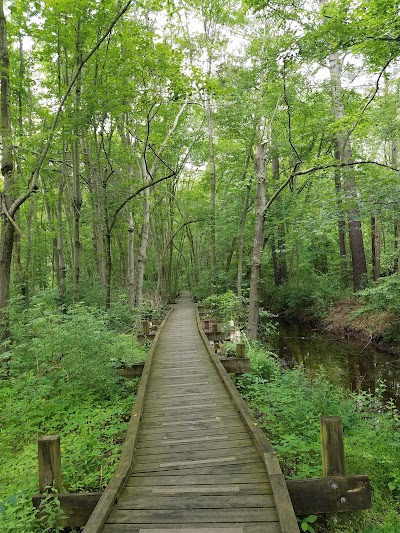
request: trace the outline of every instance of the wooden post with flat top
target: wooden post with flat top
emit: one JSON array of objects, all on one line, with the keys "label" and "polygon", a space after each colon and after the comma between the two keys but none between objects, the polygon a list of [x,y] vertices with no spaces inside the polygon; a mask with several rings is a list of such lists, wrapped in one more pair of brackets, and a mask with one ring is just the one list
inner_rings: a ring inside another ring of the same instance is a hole
[{"label": "wooden post with flat top", "polygon": [[245,344],[241,343],[238,343],[236,346],[236,357],[239,358],[244,358],[245,356]]},{"label": "wooden post with flat top", "polygon": [[61,454],[60,443],[60,436],[44,436],[38,438],[38,454],[39,476],[39,493],[45,493],[49,487],[53,487],[58,492],[62,492]]},{"label": "wooden post with flat top", "polygon": [[150,332],[150,327],[149,322],[148,320],[144,320],[143,322],[142,320],[143,335],[148,336]]},{"label": "wooden post with flat top", "polygon": [[345,475],[345,465],[344,452],[343,431],[342,418],[338,416],[325,416],[320,418],[321,445],[322,453],[322,458],[323,476],[325,477],[338,475],[343,476]]}]

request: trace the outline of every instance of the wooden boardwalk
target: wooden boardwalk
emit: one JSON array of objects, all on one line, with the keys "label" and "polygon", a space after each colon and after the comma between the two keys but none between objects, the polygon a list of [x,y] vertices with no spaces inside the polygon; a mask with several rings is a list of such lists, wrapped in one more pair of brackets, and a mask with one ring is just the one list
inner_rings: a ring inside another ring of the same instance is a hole
[{"label": "wooden boardwalk", "polygon": [[213,533],[294,533],[299,531],[281,471],[269,444],[261,433],[222,367],[211,353],[204,335],[199,330],[199,318],[189,293],[184,292],[163,325],[145,367],[127,439],[134,442],[127,442],[120,469],[107,488],[83,532],[123,533],[128,531],[134,533],[166,533],[170,531]]}]

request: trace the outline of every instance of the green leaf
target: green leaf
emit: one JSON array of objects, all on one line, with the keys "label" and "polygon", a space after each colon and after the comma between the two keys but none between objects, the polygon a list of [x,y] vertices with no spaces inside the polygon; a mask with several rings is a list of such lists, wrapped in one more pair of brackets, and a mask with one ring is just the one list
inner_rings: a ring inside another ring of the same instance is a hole
[{"label": "green leaf", "polygon": [[309,527],[307,522],[303,521],[301,524],[301,529],[304,531],[308,531]]},{"label": "green leaf", "polygon": [[309,515],[305,520],[309,523],[313,523],[317,521],[318,517],[319,516],[313,515]]}]

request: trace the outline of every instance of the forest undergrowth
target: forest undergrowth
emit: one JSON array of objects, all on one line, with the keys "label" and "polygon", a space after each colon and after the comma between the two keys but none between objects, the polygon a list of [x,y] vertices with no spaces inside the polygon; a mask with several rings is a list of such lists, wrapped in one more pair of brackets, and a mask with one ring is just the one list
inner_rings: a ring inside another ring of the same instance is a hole
[{"label": "forest undergrowth", "polygon": [[[327,377],[327,371],[322,367],[317,375],[308,374],[302,367],[282,370],[277,358],[264,344],[252,343],[249,350],[252,372],[243,376],[237,386],[277,452],[285,477],[296,479],[322,476],[319,420],[321,416],[341,416],[343,421],[345,446],[346,474],[365,474],[369,476],[372,489],[372,508],[367,511],[337,515],[332,526],[320,516],[316,523],[310,524],[305,531],[333,531],[343,533],[400,533],[400,413],[391,403],[384,405],[378,392],[374,395],[367,392],[349,393],[332,384]],[[386,386],[382,382],[380,392]]]},{"label": "forest undergrowth", "polygon": [[103,490],[117,466],[139,379],[128,381],[118,377],[117,368],[124,362],[144,361],[147,351],[138,344],[132,334],[132,313],[120,303],[106,313],[97,308],[80,305],[71,306],[63,313],[52,293],[45,292],[33,298],[27,310],[19,300],[14,301],[11,310],[13,343],[3,347],[1,355],[0,398],[0,446],[2,459],[0,481],[0,532],[5,533],[27,533],[54,531],[59,511],[56,506],[48,506],[47,520],[40,519],[32,509],[31,496],[38,491],[37,438],[42,435],[60,435],[62,456],[63,491],[68,492],[98,491]]}]

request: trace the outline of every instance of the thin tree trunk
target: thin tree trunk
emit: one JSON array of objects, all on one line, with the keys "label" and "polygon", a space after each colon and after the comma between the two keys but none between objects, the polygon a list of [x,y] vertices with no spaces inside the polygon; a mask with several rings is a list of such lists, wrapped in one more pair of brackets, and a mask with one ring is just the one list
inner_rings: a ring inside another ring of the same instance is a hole
[{"label": "thin tree trunk", "polygon": [[106,235],[106,302],[105,306],[107,310],[110,308],[111,302],[111,289],[112,267],[112,248],[111,233],[108,229]]},{"label": "thin tree trunk", "polygon": [[[346,237],[346,222],[343,213],[342,190],[342,183],[340,170],[336,168],[334,172],[336,203],[338,211],[338,233],[339,241],[340,263],[341,275],[343,283],[347,286],[348,280],[348,267],[347,260]],[[340,152],[336,144],[334,154],[335,158],[339,162],[341,161]]]},{"label": "thin tree trunk", "polygon": [[261,264],[264,241],[265,212],[266,204],[265,166],[265,142],[256,146],[255,160],[257,175],[257,189],[256,212],[256,217],[255,230],[252,253],[251,275],[249,301],[248,334],[249,339],[256,339],[258,330],[259,310],[260,306],[260,286]]},{"label": "thin tree trunk", "polygon": [[372,264],[373,278],[376,282],[380,277],[380,228],[378,219],[376,215],[371,216],[371,233],[372,255]]},{"label": "thin tree trunk", "polygon": [[[76,303],[79,299],[80,267],[80,253],[81,249],[80,234],[80,216],[82,204],[82,199],[79,168],[80,164],[79,141],[80,128],[77,124],[75,127],[75,137],[72,143],[73,186],[73,210],[74,214],[73,231],[73,299]],[[76,40],[76,65],[79,67],[82,60],[81,43],[81,21],[78,20]],[[81,77],[80,74],[77,78],[75,92],[75,114],[79,115],[81,88]]]},{"label": "thin tree trunk", "polygon": [[79,299],[80,264],[80,252],[81,248],[80,235],[80,215],[82,203],[79,168],[79,145],[78,140],[73,140],[72,145],[73,182],[73,198],[72,202],[73,206],[73,299],[76,303]]},{"label": "thin tree trunk", "polygon": [[[241,213],[239,234],[237,254],[238,258],[237,271],[237,279],[236,283],[237,287],[237,293],[239,308],[242,309],[243,298],[242,293],[243,271],[244,239],[245,241],[245,229],[249,205],[251,186],[251,179],[249,179],[246,186],[242,211]],[[249,165],[252,159],[252,153],[255,130],[254,130],[247,156],[243,177],[243,181],[246,179]]]},{"label": "thin tree trunk", "polygon": [[59,270],[58,266],[57,241],[57,237],[55,231],[54,223],[53,219],[53,215],[49,201],[45,190],[43,190],[44,202],[45,209],[46,215],[49,231],[51,233],[52,249],[52,288],[54,287],[54,283],[57,277],[57,274]]},{"label": "thin tree trunk", "polygon": [[2,215],[1,220],[0,261],[0,341],[8,338],[10,334],[8,316],[8,307],[10,294],[11,268],[15,226],[14,226],[12,218],[9,214],[9,209],[16,193],[15,188],[16,185],[13,170],[12,138],[11,119],[10,87],[9,68],[9,57],[6,22],[4,13],[3,0],[0,0],[0,62],[1,72],[0,76],[1,84],[1,147],[2,151],[1,166],[1,170],[4,180],[4,184],[3,193],[0,197],[1,200],[0,211]]},{"label": "thin tree trunk", "polygon": [[245,229],[249,204],[250,193],[251,187],[251,183],[249,182],[246,187],[246,188],[243,206],[240,223],[239,235],[238,250],[237,280],[237,292],[239,307],[242,308],[243,298],[242,292],[243,272],[243,259],[244,251]]},{"label": "thin tree trunk", "polygon": [[128,269],[127,273],[128,293],[128,305],[133,309],[135,305],[135,265],[134,242],[134,234],[135,228],[133,215],[131,210],[129,210],[128,215]]},{"label": "thin tree trunk", "polygon": [[[279,220],[277,225],[276,247],[275,244],[275,235],[272,236],[272,244],[271,242],[274,273],[275,282],[276,286],[279,286],[286,282],[288,277],[286,258],[285,245],[286,237],[284,221]],[[279,158],[277,155],[272,158],[272,175],[275,182],[279,181],[280,169]],[[277,210],[279,219],[281,215],[278,202]]]},{"label": "thin tree trunk", "polygon": [[[105,254],[103,229],[105,224],[104,209],[104,191],[102,182],[99,175],[99,163],[96,164],[91,157],[88,147],[82,142],[83,153],[88,171],[87,174],[89,182],[91,186],[91,200],[93,227],[94,248],[95,252],[95,259],[100,286],[105,290],[106,282],[106,275]],[[97,144],[97,136],[95,132],[95,141]]]},{"label": "thin tree trunk", "polygon": [[62,306],[65,306],[66,294],[66,268],[64,254],[63,220],[63,198],[64,186],[66,182],[68,174],[66,158],[68,149],[66,145],[64,145],[63,152],[63,160],[61,176],[59,183],[57,199],[57,253],[58,259],[57,263],[58,269],[57,276],[57,280],[60,302]]},{"label": "thin tree trunk", "polygon": [[[147,188],[144,192],[145,197],[143,207],[143,217],[140,248],[138,252],[137,267],[136,297],[136,306],[140,307],[142,305],[143,293],[143,286],[145,266],[147,259],[147,248],[149,236],[150,212],[149,189]],[[145,183],[149,181],[144,161],[142,162],[142,171]]]},{"label": "thin tree trunk", "polygon": [[216,173],[213,134],[213,130],[211,116],[211,106],[210,97],[207,97],[205,104],[205,115],[207,124],[209,147],[209,166],[211,181],[211,195],[210,218],[210,254],[211,294],[214,294],[216,290],[216,265],[217,261],[216,256]]},{"label": "thin tree trunk", "polygon": [[[400,218],[398,214],[399,207],[399,203],[396,201],[395,207],[396,211],[394,225],[394,250],[395,254],[394,269],[395,272],[400,272]],[[398,144],[396,140],[391,141],[391,164],[394,168],[398,169]]]}]

